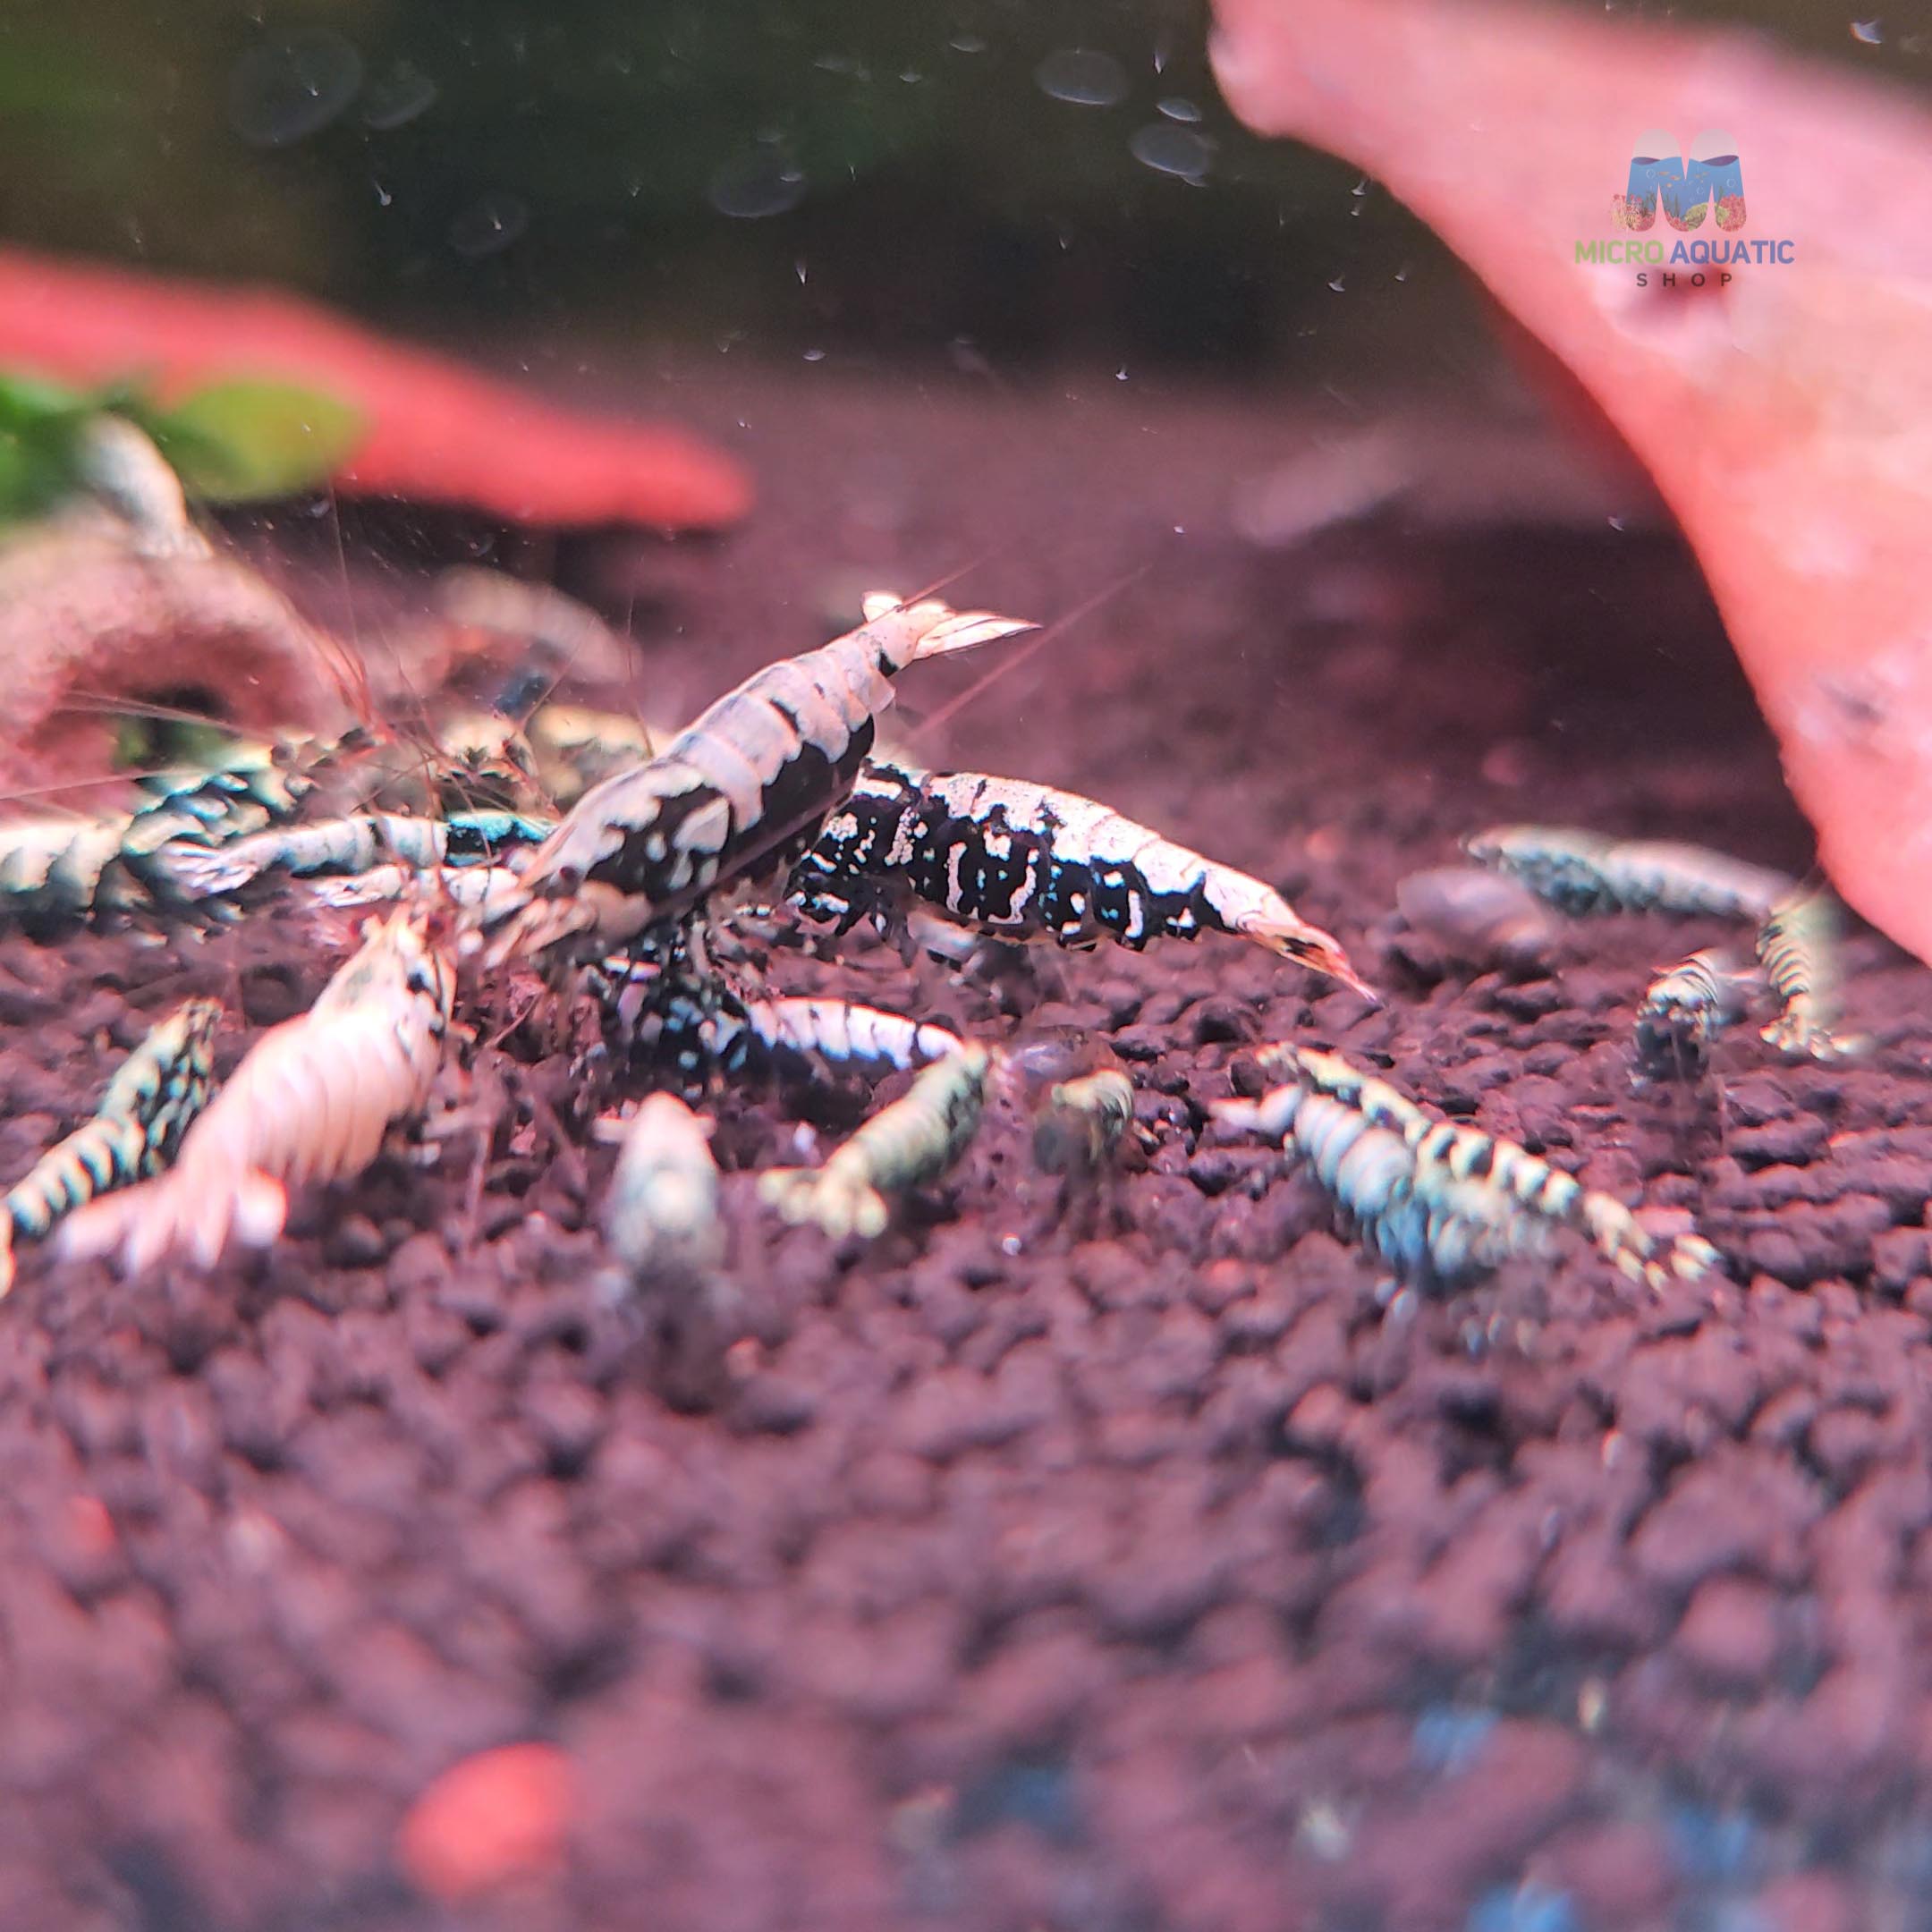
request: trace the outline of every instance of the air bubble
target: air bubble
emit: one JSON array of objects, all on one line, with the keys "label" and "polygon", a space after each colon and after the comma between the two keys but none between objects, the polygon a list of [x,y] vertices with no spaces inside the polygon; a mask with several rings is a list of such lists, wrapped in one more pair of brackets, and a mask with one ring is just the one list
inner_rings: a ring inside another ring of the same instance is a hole
[{"label": "air bubble", "polygon": [[1063,48],[1046,56],[1035,70],[1035,82],[1049,97],[1072,105],[1099,106],[1114,106],[1125,98],[1129,89],[1125,71],[1113,56],[1097,51]]},{"label": "air bubble", "polygon": [[1883,44],[1883,25],[1879,19],[1876,18],[1863,21],[1854,20],[1850,22],[1851,31],[1854,38],[1865,45],[1878,46]]},{"label": "air bubble", "polygon": [[400,127],[419,116],[438,98],[439,90],[435,81],[408,62],[399,63],[369,86],[365,95],[362,114],[364,123],[376,131],[387,131]]},{"label": "air bubble", "polygon": [[752,219],[778,216],[797,206],[807,191],[806,177],[794,163],[779,152],[758,151],[726,163],[715,171],[708,188],[708,200],[717,212],[732,218]]},{"label": "air bubble", "polygon": [[1129,142],[1130,151],[1137,160],[1152,170],[1196,182],[1205,178],[1212,165],[1213,151],[1209,140],[1191,129],[1168,123],[1155,123],[1139,129]]},{"label": "air bubble", "polygon": [[293,145],[316,133],[337,118],[354,98],[361,84],[363,70],[360,54],[345,38],[327,28],[301,29],[252,47],[237,60],[230,76],[227,118],[233,131],[251,146],[272,150]]},{"label": "air bubble", "polygon": [[1157,111],[1167,119],[1184,123],[1198,123],[1202,118],[1202,111],[1197,103],[1183,97],[1169,97],[1157,102]]},{"label": "air bubble", "polygon": [[447,239],[456,253],[469,259],[480,259],[496,253],[515,242],[528,229],[530,212],[528,204],[518,196],[505,192],[487,192],[458,214],[450,224]]}]

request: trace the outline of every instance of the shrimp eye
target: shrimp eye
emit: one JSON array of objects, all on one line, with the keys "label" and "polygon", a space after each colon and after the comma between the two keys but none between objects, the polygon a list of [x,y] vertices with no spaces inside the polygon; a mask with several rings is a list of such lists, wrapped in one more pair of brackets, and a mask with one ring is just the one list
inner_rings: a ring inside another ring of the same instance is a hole
[{"label": "shrimp eye", "polygon": [[406,979],[406,989],[411,993],[428,995],[432,994],[434,990],[432,980],[426,966],[419,963],[411,966],[409,970]]}]

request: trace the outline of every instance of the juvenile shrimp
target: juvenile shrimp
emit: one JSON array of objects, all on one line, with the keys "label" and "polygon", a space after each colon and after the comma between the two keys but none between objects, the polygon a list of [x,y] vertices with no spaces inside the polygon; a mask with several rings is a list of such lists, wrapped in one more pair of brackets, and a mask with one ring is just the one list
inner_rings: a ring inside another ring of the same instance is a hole
[{"label": "juvenile shrimp", "polygon": [[1718,1036],[1744,1013],[1754,975],[1741,972],[1733,955],[1726,949],[1707,947],[1659,974],[1650,984],[1639,1008],[1635,1031],[1635,1050],[1640,1073],[1650,1079],[1693,1076],[1702,1071]]},{"label": "juvenile shrimp", "polygon": [[1519,826],[1497,827],[1463,840],[1464,849],[1474,860],[1518,878],[1567,916],[1646,911],[1741,919],[1760,923],[1794,886],[1788,876],[1690,844],[1672,842],[1623,841],[1579,829]]},{"label": "juvenile shrimp", "polygon": [[1034,1124],[1033,1145],[1036,1162],[1044,1172],[1065,1175],[1096,1174],[1110,1160],[1133,1119],[1134,1090],[1131,1079],[1118,1068],[1103,1069],[1052,1085]]},{"label": "juvenile shrimp", "polygon": [[117,1250],[127,1272],[141,1273],[170,1252],[186,1250],[201,1267],[212,1266],[233,1237],[252,1247],[272,1243],[285,1224],[288,1184],[347,1178],[373,1160],[391,1123],[419,1109],[441,1065],[453,991],[453,972],[422,916],[401,910],[386,920],[369,922],[361,948],[337,971],[309,1012],[266,1032],[182,1139],[174,1165],[164,1176],[92,1204],[67,1223],[63,1251],[85,1257]]},{"label": "juvenile shrimp", "polygon": [[977,1131],[996,1061],[987,1047],[971,1042],[925,1067],[904,1095],[865,1123],[817,1169],[776,1168],[759,1176],[759,1195],[792,1224],[812,1222],[836,1241],[854,1233],[869,1238],[883,1233],[890,1216],[887,1197],[938,1177],[966,1150]]},{"label": "juvenile shrimp", "polygon": [[206,1103],[212,1078],[212,1042],[223,1010],[216,1000],[191,999],[149,1031],[111,1079],[95,1115],[40,1157],[0,1201],[0,1297],[11,1291],[15,1269],[14,1247],[19,1240],[43,1240],[65,1216],[101,1195],[166,1168],[185,1131]]},{"label": "juvenile shrimp", "polygon": [[603,1135],[619,1140],[620,1153],[606,1202],[604,1223],[607,1239],[634,1287],[698,1282],[716,1269],[724,1257],[724,1233],[719,1216],[719,1174],[709,1144],[711,1127],[675,1097],[660,1093],[648,1096],[629,1119],[598,1123]]},{"label": "juvenile shrimp", "polygon": [[1843,911],[1835,895],[1822,888],[1796,890],[1772,908],[1757,935],[1756,950],[1767,980],[1781,1004],[1781,1013],[1761,1030],[1761,1037],[1778,1050],[1828,1062],[1857,1055],[1868,1044],[1862,1037],[1840,1032],[1838,944]]},{"label": "juvenile shrimp", "polygon": [[863,627],[817,650],[769,665],[718,700],[649,762],[605,780],[586,792],[534,857],[525,874],[530,902],[492,934],[484,958],[488,968],[516,955],[591,958],[694,904],[717,885],[781,862],[847,794],[873,740],[876,716],[891,703],[895,674],[915,662],[1010,636],[1032,625],[985,613],[958,614],[938,601],[903,606],[887,592],[867,597]]},{"label": "juvenile shrimp", "polygon": [[880,917],[911,898],[979,931],[1013,939],[1050,939],[1066,947],[1088,947],[1106,937],[1137,952],[1158,938],[1192,939],[1209,930],[1241,936],[1374,998],[1331,935],[1305,923],[1273,887],[1164,837],[1095,801],[1044,785],[972,773],[940,775],[869,760],[844,801],[793,868],[786,890],[808,917],[835,921],[843,930],[869,912]]}]

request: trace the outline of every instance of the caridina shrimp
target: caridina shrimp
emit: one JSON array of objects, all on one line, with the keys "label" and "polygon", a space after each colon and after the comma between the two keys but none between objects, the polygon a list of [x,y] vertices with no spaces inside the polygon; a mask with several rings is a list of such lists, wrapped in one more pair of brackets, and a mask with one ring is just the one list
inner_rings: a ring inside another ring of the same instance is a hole
[{"label": "caridina shrimp", "polygon": [[365,928],[364,945],[335,975],[309,1011],[265,1033],[183,1139],[174,1166],[165,1175],[94,1204],[70,1219],[62,1239],[63,1252],[79,1256],[118,1252],[125,1272],[140,1273],[170,1254],[184,1252],[203,1267],[212,1266],[232,1240],[264,1247],[279,1236],[287,1215],[289,1185],[353,1176],[374,1158],[390,1125],[421,1107],[442,1062],[454,985],[453,970],[421,914],[402,911]]}]

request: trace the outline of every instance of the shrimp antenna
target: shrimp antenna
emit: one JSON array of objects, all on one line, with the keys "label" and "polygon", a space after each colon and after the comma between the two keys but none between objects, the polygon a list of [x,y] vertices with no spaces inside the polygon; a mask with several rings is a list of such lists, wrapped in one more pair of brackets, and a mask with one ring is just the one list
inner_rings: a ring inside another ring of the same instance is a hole
[{"label": "shrimp antenna", "polygon": [[1146,576],[1153,566],[1149,563],[1127,572],[1038,632],[1034,638],[1014,650],[1001,654],[989,670],[936,711],[922,719],[909,735],[914,742],[923,740],[968,704],[979,698],[996,680],[1010,673],[1048,643],[1063,636],[1073,625]]}]

